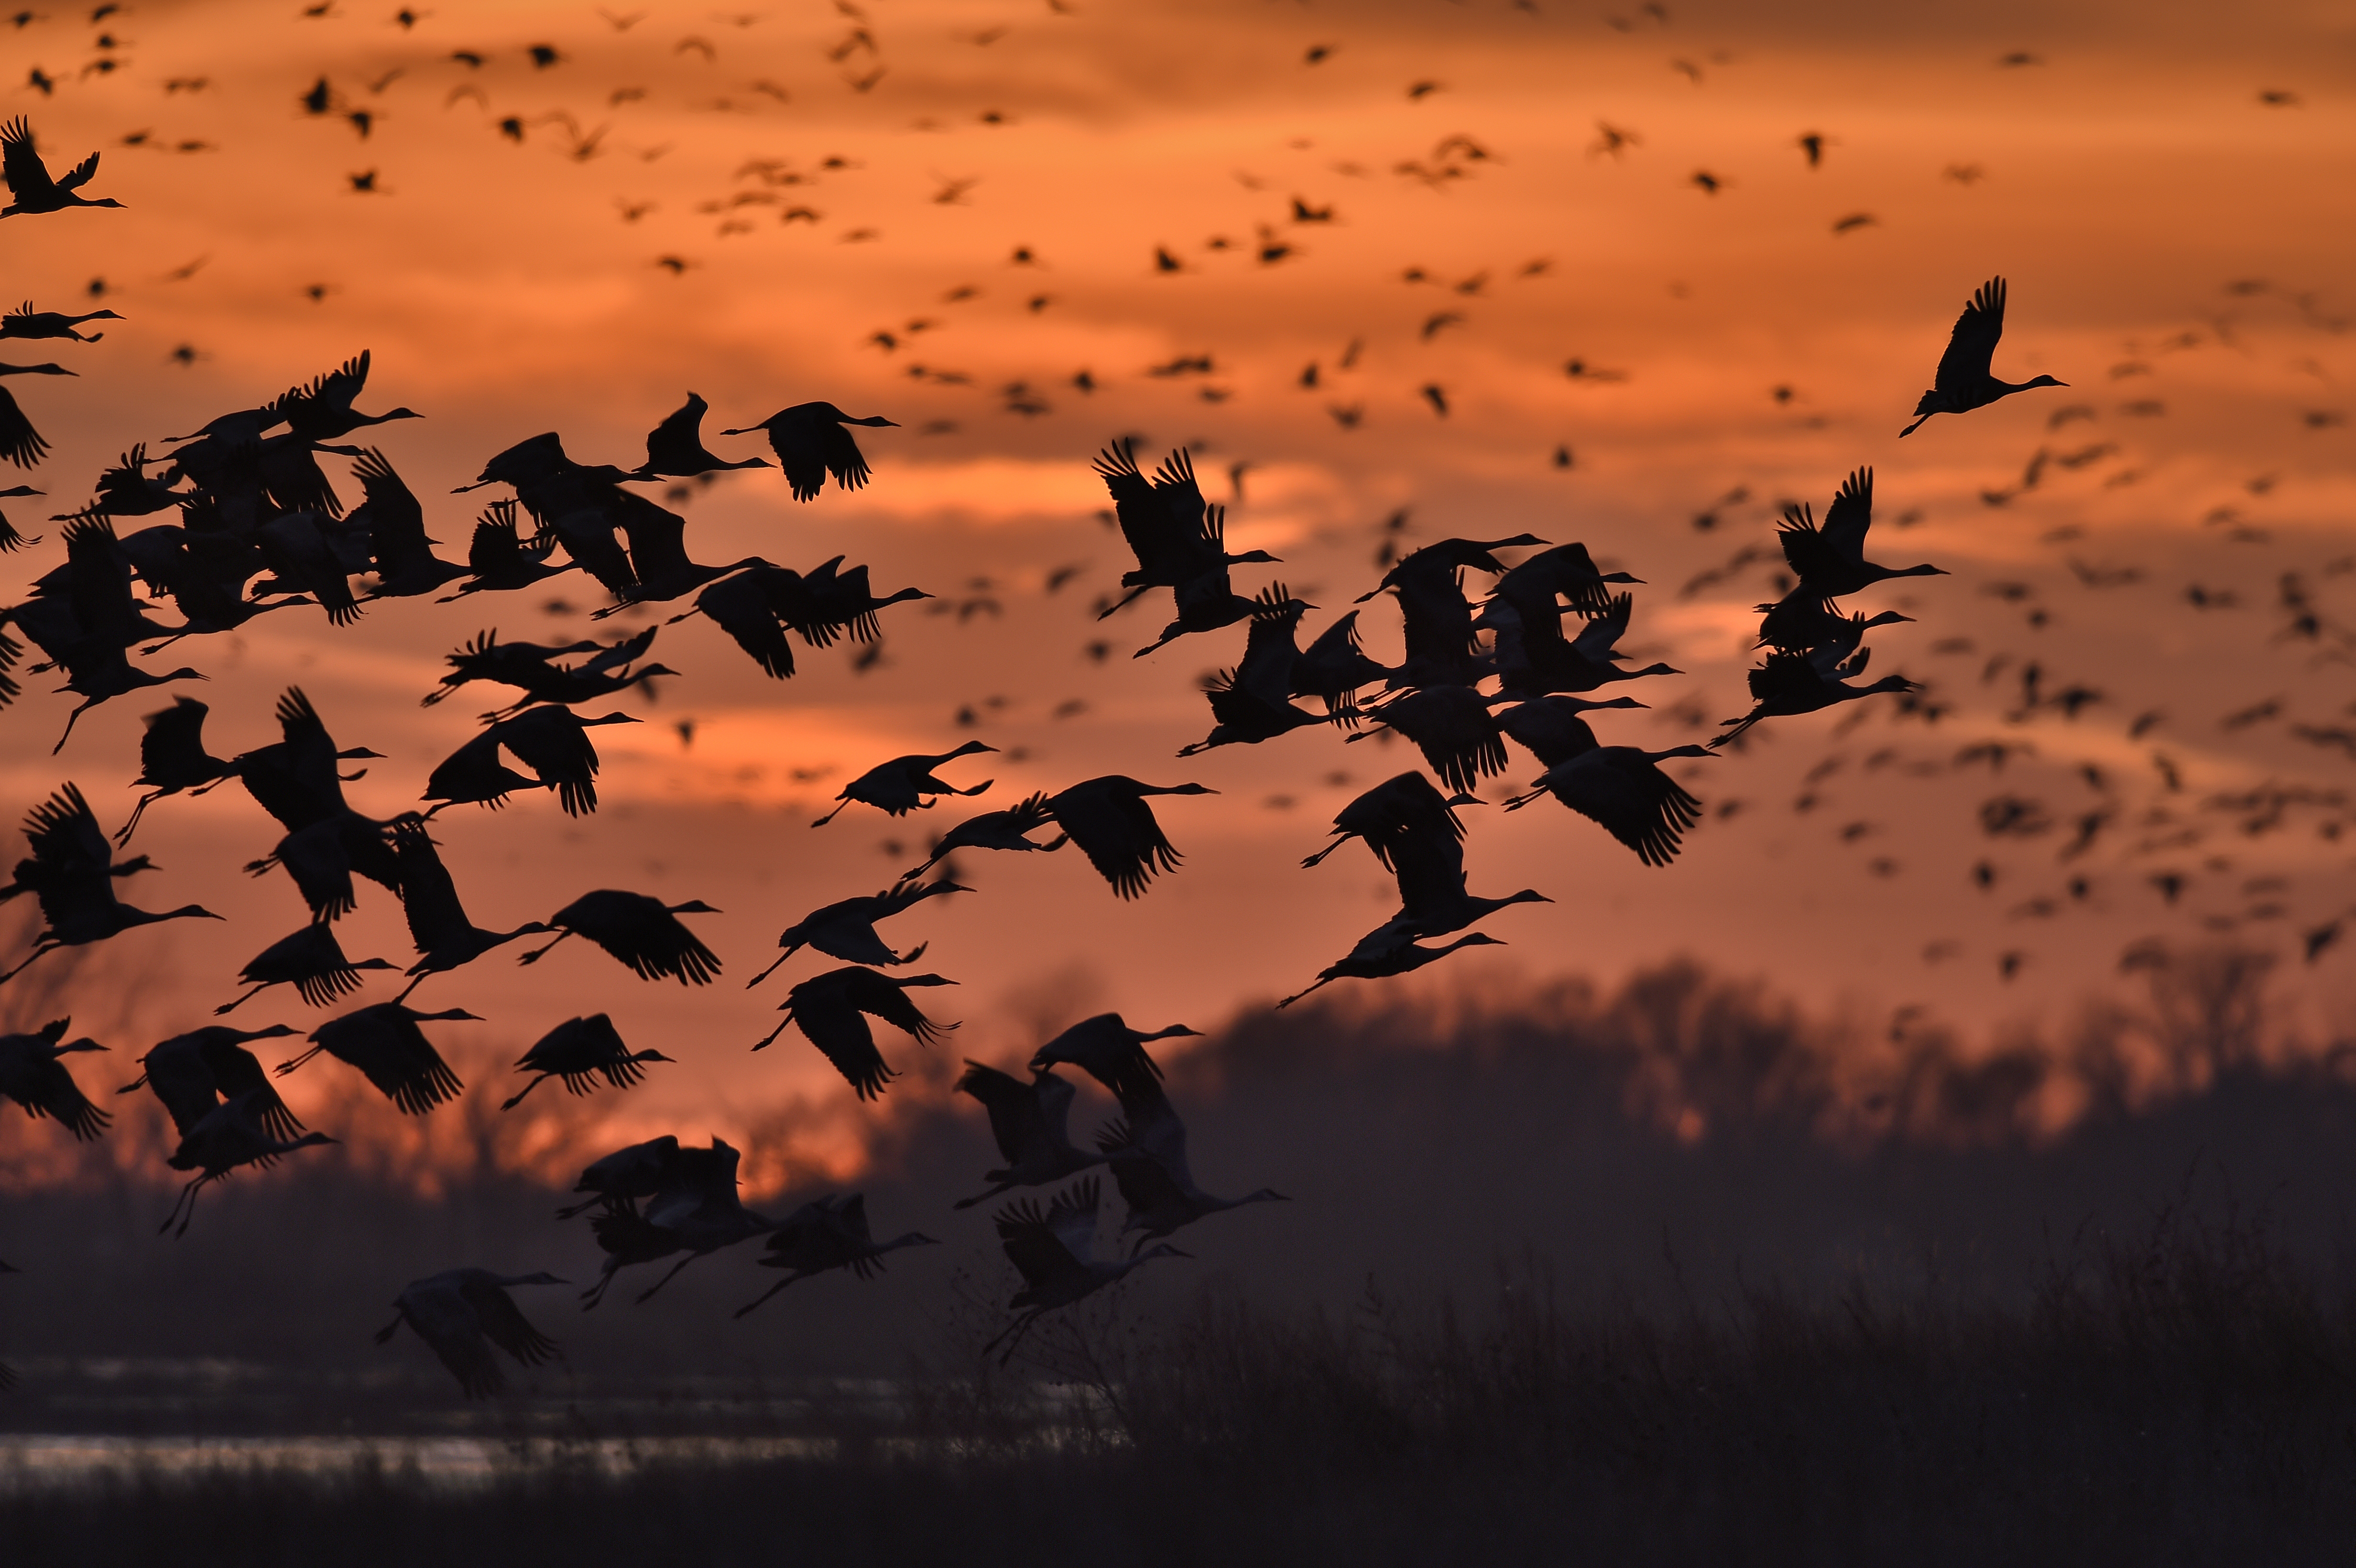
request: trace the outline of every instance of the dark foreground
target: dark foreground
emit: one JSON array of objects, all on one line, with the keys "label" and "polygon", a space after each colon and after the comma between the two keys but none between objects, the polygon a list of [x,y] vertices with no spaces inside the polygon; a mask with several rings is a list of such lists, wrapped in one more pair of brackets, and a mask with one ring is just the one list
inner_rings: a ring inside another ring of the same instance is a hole
[{"label": "dark foreground", "polygon": [[[1207,1296],[1171,1326],[1144,1328],[1113,1304],[1042,1338],[1009,1374],[978,1373],[969,1355],[888,1384],[889,1398],[607,1403],[594,1421],[560,1395],[513,1396],[485,1412],[489,1471],[464,1480],[352,1454],[323,1473],[265,1465],[190,1471],[121,1469],[64,1484],[0,1472],[0,1531],[10,1561],[387,1564],[537,1562],[1124,1563],[2346,1563],[2356,1524],[2356,1302],[2317,1283],[2249,1227],[2165,1214],[2134,1244],[2081,1242],[2021,1306],[1976,1308],[1853,1294],[1808,1307],[1766,1292],[1666,1313],[1560,1307],[1541,1277],[1508,1278],[1479,1314],[1398,1308],[1371,1295],[1347,1314],[1283,1316]],[[646,1436],[698,1428],[726,1427],[704,1447]]]}]

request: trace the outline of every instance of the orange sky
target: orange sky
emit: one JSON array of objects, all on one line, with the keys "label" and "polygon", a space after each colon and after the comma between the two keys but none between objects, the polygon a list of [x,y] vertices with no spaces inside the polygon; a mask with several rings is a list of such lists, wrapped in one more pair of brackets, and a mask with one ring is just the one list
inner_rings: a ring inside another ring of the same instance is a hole
[{"label": "orange sky", "polygon": [[[1578,539],[1643,579],[1632,648],[1678,665],[1605,740],[1670,746],[1741,711],[1751,605],[1772,592],[1768,564],[1680,592],[1859,463],[1879,470],[1878,559],[1954,572],[1859,599],[1918,617],[1875,637],[1874,668],[1932,681],[1942,720],[1897,724],[1890,706],[1766,725],[1751,749],[1691,769],[1714,814],[1674,869],[1654,870],[1563,810],[1472,813],[1472,889],[1540,888],[1558,901],[1496,917],[1493,972],[1606,976],[1680,951],[1877,1021],[1907,1006],[1973,1030],[2064,1009],[2141,937],[2228,936],[2284,951],[2319,1023],[2350,1000],[2341,955],[2297,965],[2298,939],[2350,905],[2349,852],[2314,805],[2254,836],[2202,801],[2269,784],[2343,789],[2350,758],[2294,735],[2348,722],[2347,645],[2284,640],[2280,579],[2294,571],[2329,622],[2356,614],[2350,580],[2351,118],[2346,26],[2298,7],[1667,8],[1420,4],[812,4],[738,14],[646,4],[624,30],[585,6],[448,5],[403,29],[372,0],[305,21],[294,5],[139,5],[94,27],[64,7],[0,37],[1,110],[30,114],[53,168],[103,148],[95,190],[129,205],[0,226],[12,299],[123,313],[101,345],[7,345],[80,373],[11,383],[55,448],[18,522],[76,504],[106,461],[372,349],[369,406],[424,411],[380,436],[454,554],[481,498],[444,496],[510,441],[556,428],[579,458],[635,462],[643,432],[692,387],[726,427],[815,397],[901,422],[869,438],[873,485],[798,507],[773,473],[727,476],[686,505],[699,560],[868,560],[878,582],[999,604],[968,618],[894,612],[882,669],[814,653],[792,683],[768,682],[710,626],[666,630],[657,655],[688,677],[630,707],[656,722],[603,735],[605,810],[577,824],[538,798],[436,825],[475,918],[504,927],[605,884],[710,901],[727,977],[704,992],[642,985],[578,944],[530,971],[496,956],[419,993],[491,1018],[450,1038],[518,1047],[568,1013],[598,1008],[688,1064],[659,1072],[622,1118],[739,1125],[749,1099],[797,1093],[854,1117],[846,1089],[795,1037],[746,1057],[804,960],[748,995],[780,929],[817,904],[882,887],[941,821],[805,823],[851,772],[976,735],[1007,750],[958,773],[999,782],[976,809],[1105,771],[1221,790],[1162,811],[1186,866],[1125,906],[1073,855],[975,860],[977,891],[903,919],[967,1028],[938,1053],[1014,1058],[1044,1029],[1101,1006],[1200,1026],[1299,987],[1390,910],[1391,891],[1363,854],[1299,870],[1333,809],[1410,755],[1321,734],[1174,760],[1210,723],[1194,682],[1240,648],[1239,631],[1135,660],[1162,606],[1096,626],[1088,608],[1126,564],[1087,459],[1115,432],[1192,445],[1209,476],[1248,463],[1229,528],[1328,618],[1372,584],[1375,525],[1411,507],[1410,544],[1453,534]],[[451,608],[391,603],[342,632],[299,610],[197,646],[217,753],[262,741],[273,693],[299,680],[345,741],[389,753],[351,793],[362,810],[402,810],[480,704],[419,709],[443,653],[478,630],[580,633],[585,584]],[[137,844],[167,869],[135,895],[155,907],[198,898],[234,918],[123,938],[150,1038],[191,1024],[243,960],[302,918],[291,887],[235,875],[276,837],[258,807],[232,790],[152,812]],[[143,700],[110,704],[47,756],[70,701],[35,689],[0,718],[0,800],[28,805],[67,778],[126,811]],[[2072,383],[1895,439],[1969,290],[1996,272],[2012,280],[2000,372]],[[2113,806],[2094,851],[2058,864],[2069,831],[1991,842],[1976,811],[1998,793],[2035,799],[2059,822]],[[2016,711],[2020,662],[2105,693],[2077,719]],[[372,887],[342,931],[348,952],[406,958],[398,908]],[[1999,777],[1954,759],[1985,740],[2033,745]],[[55,531],[11,566],[29,579],[58,559]],[[1203,354],[1212,375],[1156,379],[1148,367]],[[2148,885],[2164,869],[2191,882],[2173,910]],[[336,108],[310,117],[297,101],[324,74]],[[1395,616],[1366,613],[1377,655],[1396,647]],[[290,997],[253,1020],[318,1021]],[[1599,122],[1641,139],[1599,155]],[[1050,411],[1010,412],[1016,382]]]}]

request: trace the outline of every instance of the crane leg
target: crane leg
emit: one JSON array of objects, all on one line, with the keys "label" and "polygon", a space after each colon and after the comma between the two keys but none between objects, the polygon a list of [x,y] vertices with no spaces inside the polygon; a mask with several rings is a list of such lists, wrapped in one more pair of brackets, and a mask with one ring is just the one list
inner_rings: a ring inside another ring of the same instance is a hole
[{"label": "crane leg", "polygon": [[700,1254],[691,1253],[637,1298],[637,1304],[643,1304],[673,1278]]}]

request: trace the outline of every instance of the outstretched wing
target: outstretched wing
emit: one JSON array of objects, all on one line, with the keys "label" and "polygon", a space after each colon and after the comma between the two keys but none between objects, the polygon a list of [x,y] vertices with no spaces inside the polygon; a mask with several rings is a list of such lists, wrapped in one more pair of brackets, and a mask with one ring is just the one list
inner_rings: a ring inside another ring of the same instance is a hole
[{"label": "outstretched wing", "polygon": [[1957,319],[1936,372],[1934,387],[1942,393],[1973,392],[1990,373],[1993,355],[2002,334],[2007,295],[2006,281],[1999,275],[1983,284]]},{"label": "outstretched wing", "polygon": [[461,1288],[466,1300],[473,1307],[483,1336],[525,1365],[537,1365],[559,1355],[558,1342],[537,1330],[524,1317],[506,1289],[487,1280],[469,1279]]}]

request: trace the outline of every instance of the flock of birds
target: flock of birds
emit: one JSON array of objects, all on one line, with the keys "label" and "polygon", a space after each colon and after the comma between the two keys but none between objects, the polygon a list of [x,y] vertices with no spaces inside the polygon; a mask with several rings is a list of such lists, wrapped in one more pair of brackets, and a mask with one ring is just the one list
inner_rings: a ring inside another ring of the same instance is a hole
[{"label": "flock of birds", "polygon": [[[1895,675],[1862,686],[1868,631],[1907,617],[1839,607],[1876,583],[1939,571],[1869,560],[1872,474],[1852,474],[1819,522],[1795,507],[1779,536],[1796,585],[1762,611],[1751,705],[1711,744],[1654,752],[1601,742],[1586,715],[1643,704],[1603,688],[1675,671],[1622,656],[1637,579],[1535,536],[1437,541],[1399,558],[1359,603],[1390,594],[1405,623],[1404,658],[1387,667],[1366,655],[1352,608],[1301,645],[1307,605],[1277,583],[1246,595],[1231,573],[1274,558],[1226,549],[1223,507],[1205,500],[1183,449],[1147,474],[1119,442],[1096,459],[1136,566],[1120,581],[1130,597],[1168,592],[1173,617],[1140,658],[1179,639],[1246,628],[1239,661],[1207,684],[1212,729],[1182,757],[1315,728],[1405,736],[1431,770],[1402,772],[1348,804],[1311,867],[1355,837],[1398,882],[1400,908],[1309,985],[1400,976],[1492,938],[1472,926],[1537,891],[1486,898],[1467,890],[1461,808],[1524,747],[1543,769],[1508,810],[1553,797],[1654,866],[1672,863],[1701,805],[1661,764],[1706,757],[1757,724],[1911,688]],[[579,463],[548,432],[494,454],[467,490],[498,485],[460,562],[435,555],[420,502],[382,452],[347,438],[418,414],[359,410],[370,367],[367,353],[274,399],[126,453],[58,523],[65,556],[0,614],[0,704],[22,696],[21,677],[56,671],[77,698],[55,751],[91,707],[200,674],[132,660],[305,605],[338,628],[388,600],[511,592],[577,569],[624,607],[669,605],[712,622],[774,679],[794,675],[794,647],[873,641],[890,606],[928,596],[913,587],[878,595],[862,567],[696,562],[682,518],[632,487],[775,463],[799,502],[870,479],[851,427],[891,425],[813,400],[721,434],[765,436],[771,457],[721,458],[704,447],[699,397],[659,423],[637,468]],[[439,812],[545,789],[574,817],[597,811],[595,730],[633,717],[578,712],[672,670],[648,659],[660,626],[619,638],[541,645],[483,634],[450,654],[429,707],[477,682],[515,694],[425,780],[419,808],[380,821],[346,802],[344,765],[381,754],[340,742],[300,688],[276,704],[277,740],[220,756],[207,749],[208,706],[185,695],[145,717],[136,805],[111,838],[77,784],[65,783],[25,819],[28,850],[0,898],[33,897],[42,928],[11,977],[48,953],[212,911],[125,904],[116,886],[154,868],[145,855],[119,859],[149,806],[236,782],[284,830],[250,872],[285,872],[310,918],[246,963],[222,1016],[279,985],[323,1010],[359,990],[364,971],[402,971],[404,989],[316,1026],[202,1024],[152,1046],[134,1083],[159,1100],[179,1136],[167,1165],[189,1176],[163,1228],[183,1235],[204,1187],[337,1140],[302,1126],[273,1083],[323,1053],[358,1071],[403,1114],[425,1115],[464,1090],[424,1027],[477,1014],[410,1006],[416,988],[530,935],[529,965],[578,935],[646,980],[710,985],[723,961],[680,917],[717,914],[709,905],[603,888],[507,931],[476,924],[431,834]],[[1033,1189],[995,1211],[995,1231],[1023,1282],[993,1349],[1011,1359],[1033,1322],[1179,1249],[1165,1238],[1209,1214],[1284,1195],[1217,1196],[1197,1185],[1151,1041],[1196,1034],[1183,1024],[1146,1032],[1107,1012],[1047,1040],[1019,1073],[973,1061],[956,1086],[982,1107],[1003,1162],[958,1209]],[[909,993],[954,984],[885,941],[878,925],[969,888],[933,869],[954,853],[1079,850],[1119,898],[1135,899],[1181,861],[1151,801],[1214,792],[1109,773],[966,818],[887,890],[824,905],[787,929],[761,981],[806,947],[843,965],[789,987],[766,1048],[790,1022],[868,1100],[892,1080],[871,1019],[929,1044],[958,1025],[928,1019]],[[841,1269],[870,1277],[894,1251],[936,1242],[920,1232],[878,1241],[859,1193],[828,1195],[776,1218],[741,1203],[736,1148],[662,1136],[590,1163],[574,1189],[605,1262],[583,1300],[594,1308],[623,1268],[674,1258],[641,1303],[697,1258],[757,1237],[781,1279],[739,1315],[798,1281]],[[410,1284],[382,1339],[407,1323],[474,1397],[503,1386],[497,1349],[528,1366],[558,1353],[506,1293],[556,1277],[458,1269]],[[59,1020],[0,1038],[0,1094],[92,1140],[111,1118],[77,1083],[67,1059],[108,1049]],[[523,1053],[513,1106],[552,1077],[574,1093],[627,1089],[669,1056],[630,1047],[604,1012],[564,1019]],[[1966,306],[1917,416],[1965,412],[2022,389],[1989,374],[2006,302],[1998,278]],[[939,772],[989,746],[886,760],[847,784],[827,818],[855,805],[896,816],[990,787],[944,781]],[[85,196],[97,155],[51,181],[21,120],[6,132],[9,215],[112,204]],[[417,955],[412,964],[346,955],[335,923],[356,907],[358,878],[400,899]],[[1120,1111],[1084,1148],[1068,1126],[1076,1087],[1060,1066],[1096,1079]],[[1102,1173],[1123,1200],[1125,1249],[1098,1246]],[[13,336],[96,341],[30,306],[9,318]],[[344,457],[364,498],[347,511],[320,458]],[[30,469],[46,448],[12,402],[24,436],[0,455]],[[308,1048],[266,1071],[252,1045],[301,1035]],[[42,539],[0,524],[0,551],[27,550]]]}]

